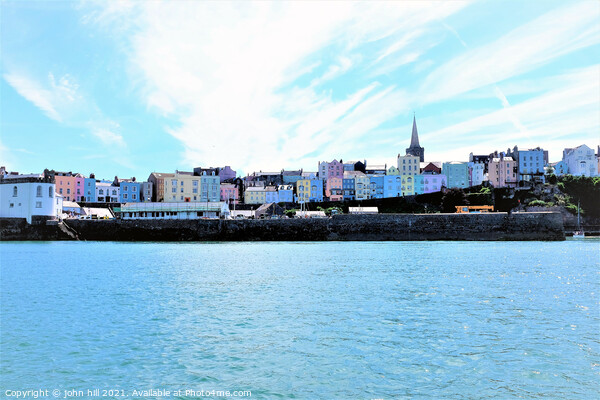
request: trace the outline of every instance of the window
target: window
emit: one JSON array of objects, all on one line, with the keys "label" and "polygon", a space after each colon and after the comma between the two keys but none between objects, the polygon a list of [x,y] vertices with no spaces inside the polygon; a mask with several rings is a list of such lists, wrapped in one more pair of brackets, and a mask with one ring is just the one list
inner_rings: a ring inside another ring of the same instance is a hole
[{"label": "window", "polygon": [[70,190],[71,189],[67,188],[67,194],[70,194]]},{"label": "window", "polygon": [[112,195],[116,195],[117,194],[116,190],[113,189],[112,191]]},{"label": "window", "polygon": [[104,193],[103,189],[100,189],[99,192],[100,195],[103,195]]},{"label": "window", "polygon": [[172,193],[176,193],[176,187],[172,187]]},{"label": "window", "polygon": [[80,189],[77,189],[77,194],[80,194]]},{"label": "window", "polygon": [[13,197],[17,197],[18,193],[18,189],[17,186],[14,186],[13,189]]},{"label": "window", "polygon": [[60,195],[61,194],[63,194],[63,190],[61,187],[59,190]]},{"label": "window", "polygon": [[177,180],[176,179],[172,179],[174,180],[171,180],[171,184],[174,186],[178,185],[177,184]]},{"label": "window", "polygon": [[196,180],[193,181],[193,186],[196,187],[198,186],[198,181]]},{"label": "window", "polygon": [[80,186],[80,183],[82,182],[78,181],[77,182],[77,186]]},{"label": "window", "polygon": [[41,185],[38,185],[36,191],[36,197],[42,197],[42,189]]},{"label": "window", "polygon": [[42,202],[36,202],[36,208],[42,208]]},{"label": "window", "polygon": [[126,194],[123,194],[123,199],[127,200],[128,198],[128,194],[124,193]]},{"label": "window", "polygon": [[123,191],[128,191],[128,186],[123,186]]},{"label": "window", "polygon": [[182,186],[180,192],[183,193],[184,192],[184,188]]},{"label": "window", "polygon": [[[137,195],[136,194],[132,194],[132,198],[133,200],[137,200]],[[127,196],[126,193],[125,196]]]},{"label": "window", "polygon": [[133,186],[132,189],[133,192],[137,192],[137,186]]},{"label": "window", "polygon": [[54,191],[52,187],[47,188],[49,189],[49,196],[51,199],[54,195]]}]

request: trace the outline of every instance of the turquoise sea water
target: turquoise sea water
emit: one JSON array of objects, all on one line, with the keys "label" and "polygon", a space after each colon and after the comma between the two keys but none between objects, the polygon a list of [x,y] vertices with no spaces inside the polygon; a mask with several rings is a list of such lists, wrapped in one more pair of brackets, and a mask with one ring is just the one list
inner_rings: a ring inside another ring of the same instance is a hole
[{"label": "turquoise sea water", "polygon": [[0,243],[1,278],[0,398],[9,390],[42,389],[118,389],[131,396],[132,390],[251,390],[252,398],[343,399],[405,398],[440,399],[526,398],[589,399],[600,397],[600,240],[562,242],[232,243],[106,243],[90,242]]}]

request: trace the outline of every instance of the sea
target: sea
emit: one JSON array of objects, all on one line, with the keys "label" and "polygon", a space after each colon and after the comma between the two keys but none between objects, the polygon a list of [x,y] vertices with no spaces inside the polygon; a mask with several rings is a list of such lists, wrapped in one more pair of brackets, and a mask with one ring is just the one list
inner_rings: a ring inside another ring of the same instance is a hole
[{"label": "sea", "polygon": [[215,242],[208,243],[102,242],[0,242],[0,398],[107,398],[216,399],[600,399],[600,239],[588,239],[557,242]]}]

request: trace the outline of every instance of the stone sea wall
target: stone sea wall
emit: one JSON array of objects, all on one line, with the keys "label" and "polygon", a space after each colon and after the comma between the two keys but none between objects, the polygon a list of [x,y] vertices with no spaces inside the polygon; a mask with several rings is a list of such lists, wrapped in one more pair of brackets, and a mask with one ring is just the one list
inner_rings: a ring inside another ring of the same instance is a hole
[{"label": "stone sea wall", "polygon": [[0,240],[88,240],[113,241],[342,241],[472,240],[564,240],[564,227],[560,213],[551,212],[525,213],[503,213],[475,214],[390,214],[368,215],[337,215],[332,218],[314,219],[232,220],[68,220],[61,224],[53,226],[33,226],[4,219],[0,220]]}]

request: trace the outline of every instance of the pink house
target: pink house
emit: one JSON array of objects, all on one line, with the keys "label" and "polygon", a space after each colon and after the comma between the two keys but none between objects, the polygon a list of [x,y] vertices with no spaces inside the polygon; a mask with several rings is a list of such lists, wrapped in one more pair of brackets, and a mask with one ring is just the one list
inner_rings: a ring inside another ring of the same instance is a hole
[{"label": "pink house", "polygon": [[84,187],[84,176],[78,173],[74,174],[71,172],[55,172],[56,193],[62,195],[64,200],[76,202],[85,200]]},{"label": "pink house", "polygon": [[344,168],[343,170],[343,165],[340,161],[334,160],[333,161],[329,163],[328,168],[327,175],[326,179],[333,178],[342,178],[343,180]]},{"label": "pink house", "polygon": [[220,200],[226,202],[230,204],[239,204],[239,191],[235,184],[225,183],[221,183],[220,188]]},{"label": "pink house", "polygon": [[343,174],[342,177],[331,177],[327,179],[326,184],[326,197],[328,197],[330,201],[343,201],[343,194],[342,190],[343,186]]}]

